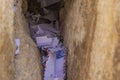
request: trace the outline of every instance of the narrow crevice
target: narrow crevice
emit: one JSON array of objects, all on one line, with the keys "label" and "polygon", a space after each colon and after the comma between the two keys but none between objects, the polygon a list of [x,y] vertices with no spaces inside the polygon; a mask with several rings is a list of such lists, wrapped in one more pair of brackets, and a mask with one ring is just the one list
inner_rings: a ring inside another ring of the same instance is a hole
[{"label": "narrow crevice", "polygon": [[53,79],[58,80],[67,80],[66,77],[67,76],[66,73],[67,72],[66,70],[67,52],[66,48],[64,46],[63,42],[63,38],[60,33],[61,32],[60,29],[59,10],[60,12],[61,7],[63,7],[62,1],[60,0],[28,0],[28,9],[26,14],[25,12],[25,16],[29,25],[30,33],[31,37],[35,43],[38,48],[39,52],[40,51],[42,62],[41,60],[44,71],[43,69],[43,80]]}]

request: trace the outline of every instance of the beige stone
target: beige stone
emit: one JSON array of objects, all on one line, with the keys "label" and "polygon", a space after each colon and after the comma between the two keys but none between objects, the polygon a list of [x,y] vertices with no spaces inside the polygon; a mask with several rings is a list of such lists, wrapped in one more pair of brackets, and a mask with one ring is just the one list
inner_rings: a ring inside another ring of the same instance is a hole
[{"label": "beige stone", "polygon": [[14,20],[13,16],[14,18],[13,11],[13,0],[0,0],[0,80],[13,80],[14,78],[14,63],[13,65],[14,61],[14,52],[13,37],[13,18]]},{"label": "beige stone", "polygon": [[15,38],[19,38],[20,40],[20,52],[15,58],[15,80],[42,80],[42,68],[40,54],[35,44],[32,40],[30,36],[29,30],[28,28],[28,24],[27,24],[24,16],[23,15],[22,11],[23,9],[21,8],[22,2],[22,0],[19,0],[17,4],[16,2],[17,6],[17,11],[15,13],[15,29],[14,27],[15,33]]},{"label": "beige stone", "polygon": [[119,51],[119,47],[118,45],[118,49],[116,48],[119,43],[119,15],[120,9],[119,11],[120,4],[119,6],[120,1],[118,0],[64,0],[65,6],[61,11],[61,23],[62,28],[61,28],[64,38],[66,46],[67,47],[69,51],[68,56],[68,73],[67,71],[68,80],[118,80],[120,79],[119,74],[119,60],[120,56]]},{"label": "beige stone", "polygon": [[[67,67],[68,65],[67,72],[67,80],[120,80],[120,44],[120,22],[119,24],[120,18],[120,11],[119,9],[120,5],[120,1],[118,0],[64,0],[64,6],[61,10],[60,14],[61,22],[61,33],[64,37],[65,42],[64,42],[69,52],[68,51]],[[29,32],[28,26],[25,19],[23,15],[23,13],[25,13],[27,9],[26,2],[22,5],[22,0],[17,0],[18,2],[16,3],[12,0],[0,0],[0,80],[42,80],[43,75],[42,74],[42,66],[40,60],[40,54],[37,49],[35,44],[30,37]],[[14,42],[14,38],[19,38],[20,40],[20,54],[15,57],[14,58],[15,47]],[[14,4],[16,4],[17,8],[15,12],[14,10]],[[22,7],[22,6],[26,6],[26,7]]]}]

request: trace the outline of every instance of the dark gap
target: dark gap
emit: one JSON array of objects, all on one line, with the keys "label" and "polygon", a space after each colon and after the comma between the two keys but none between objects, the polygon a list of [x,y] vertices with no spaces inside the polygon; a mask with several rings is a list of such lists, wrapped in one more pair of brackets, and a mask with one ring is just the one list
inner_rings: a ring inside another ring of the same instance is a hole
[{"label": "dark gap", "polygon": [[[66,66],[67,52],[66,48],[64,46],[63,42],[63,38],[60,34],[60,28],[59,13],[60,9],[65,5],[61,4],[64,3],[60,0],[28,0],[28,10],[25,16],[29,25],[30,31],[31,36],[33,40],[36,44],[41,54],[43,69],[44,67],[44,79],[42,80],[47,80],[52,78],[54,80],[67,80],[66,75],[67,70]],[[52,65],[50,67],[50,64],[54,64]],[[51,68],[51,71],[49,71],[50,70]],[[51,60],[50,58],[51,56]],[[64,61],[64,65],[63,63]],[[47,67],[48,65],[48,68]],[[47,71],[48,69],[48,72]]]}]

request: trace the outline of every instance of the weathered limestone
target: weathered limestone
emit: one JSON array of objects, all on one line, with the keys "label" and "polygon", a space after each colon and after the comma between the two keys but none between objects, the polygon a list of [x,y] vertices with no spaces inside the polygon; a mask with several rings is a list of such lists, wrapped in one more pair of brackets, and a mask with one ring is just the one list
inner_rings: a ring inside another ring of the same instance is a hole
[{"label": "weathered limestone", "polygon": [[14,61],[14,49],[15,49],[13,45],[13,21],[14,17],[13,12],[13,0],[0,0],[0,80],[14,80],[14,63],[13,65]]},{"label": "weathered limestone", "polygon": [[16,2],[17,8],[17,9],[15,13],[15,38],[19,38],[20,40],[20,53],[16,56],[15,57],[15,80],[42,80],[42,68],[40,54],[35,44],[30,37],[28,26],[22,12],[24,9],[25,8],[21,8],[22,4],[22,0],[18,0],[17,4]]},{"label": "weathered limestone", "polygon": [[119,77],[120,71],[120,64],[119,37],[119,30],[120,28],[119,23],[120,15],[119,17],[120,11],[119,9],[120,5],[120,1],[118,0],[64,0],[65,2],[65,6],[61,11],[61,21],[62,25],[60,26],[63,26],[61,30],[65,31],[63,32],[65,33],[62,32],[64,36],[65,43],[69,51],[68,56],[68,80],[120,80],[120,75]]},{"label": "weathered limestone", "polygon": [[112,80],[120,80],[120,74],[119,76],[120,72],[120,8],[119,10],[120,6],[120,0],[115,0],[115,10],[116,14],[115,19],[115,27],[117,31],[118,35],[118,41],[117,46],[115,50],[116,50],[114,56],[114,65],[113,66],[115,70],[114,73],[114,79]]},{"label": "weathered limestone", "polygon": [[[23,15],[26,11],[27,10],[27,6],[25,0],[24,1],[20,0],[15,0],[17,1],[11,0],[1,0],[0,3],[0,80],[42,80],[42,68],[40,60],[40,55],[38,49],[37,51],[36,45],[35,45],[30,37],[29,32],[28,26],[25,19]],[[20,51],[19,55],[15,56],[14,55],[15,49],[15,45],[14,40],[15,38],[19,38],[20,40]],[[24,6],[26,7],[23,7]]]},{"label": "weathered limestone", "polygon": [[[120,80],[120,26],[120,11],[119,9],[120,5],[120,1],[118,0],[63,0],[65,1],[65,5],[64,7],[61,11],[61,17],[62,25],[60,26],[64,26],[60,29],[64,32],[60,32],[64,35],[65,44],[69,51],[68,58],[68,80]],[[41,70],[42,68],[40,60],[39,53],[29,35],[29,31],[26,22],[22,13],[26,13],[27,7],[28,6],[21,8],[22,4],[21,0],[18,0],[17,7],[18,7],[14,17],[14,10],[13,6],[14,4],[14,0],[0,0],[0,80],[42,80]],[[14,53],[15,49],[14,45],[14,36],[16,37],[15,38],[19,38],[21,42],[20,49],[20,54],[14,58]],[[26,1],[25,3],[24,7],[26,5]],[[15,79],[14,76],[14,72],[15,74]],[[15,63],[14,65],[14,61],[15,59]],[[14,27],[14,32],[13,30]]]}]

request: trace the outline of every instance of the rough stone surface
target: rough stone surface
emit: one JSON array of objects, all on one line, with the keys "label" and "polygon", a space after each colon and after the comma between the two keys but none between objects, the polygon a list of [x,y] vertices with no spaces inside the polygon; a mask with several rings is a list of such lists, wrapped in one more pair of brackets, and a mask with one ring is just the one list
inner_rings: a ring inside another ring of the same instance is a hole
[{"label": "rough stone surface", "polygon": [[64,37],[65,43],[69,51],[68,56],[68,70],[67,74],[68,80],[120,80],[120,75],[119,77],[120,71],[120,59],[119,42],[120,44],[119,37],[119,23],[120,15],[119,17],[120,11],[119,9],[120,5],[120,1],[118,0],[64,0],[65,5],[63,9],[61,11],[61,26],[62,26],[61,30]]},{"label": "rough stone surface", "polygon": [[[66,47],[67,47],[69,51],[68,56],[68,61],[67,66],[68,64],[68,70],[67,74],[68,80],[120,80],[120,75],[119,77],[120,71],[120,22],[119,24],[120,18],[120,11],[119,9],[120,5],[120,1],[118,0],[64,0],[65,5],[63,9],[61,11],[61,26],[62,26],[61,30],[64,37]],[[42,77],[41,72],[42,74],[42,68],[40,60],[40,55],[35,45],[31,39],[29,35],[29,31],[25,20],[23,15],[21,14],[26,12],[27,7],[23,10],[21,7],[22,3],[21,0],[16,0],[18,1],[17,6],[18,7],[14,17],[14,0],[0,0],[0,80],[41,80]],[[14,35],[15,37],[16,38],[20,38],[21,45],[20,46],[20,54],[15,57],[15,60],[14,57],[14,53],[15,49],[14,44]],[[14,64],[14,59],[15,61],[15,67]],[[13,29],[14,26],[14,31]],[[15,77],[14,75],[15,72]]]},{"label": "rough stone surface", "polygon": [[120,8],[119,10],[120,4],[120,0],[116,0],[115,3],[116,7],[115,5],[115,13],[116,11],[115,16],[116,14],[115,19],[115,27],[117,31],[118,35],[118,41],[115,51],[116,49],[114,56],[114,66],[113,66],[115,70],[114,73],[114,80],[120,80],[120,74],[119,76],[120,72]]},{"label": "rough stone surface", "polygon": [[22,4],[22,0],[18,0],[17,4],[16,2],[17,8],[17,9],[15,13],[15,21],[14,25],[15,23],[15,29],[14,27],[15,32],[14,35],[15,33],[15,38],[19,38],[20,40],[20,53],[16,56],[15,57],[15,80],[42,80],[42,68],[40,54],[35,44],[30,37],[28,26],[26,22],[24,15],[23,17],[23,12],[21,11],[25,10],[21,8]]},{"label": "rough stone surface", "polygon": [[14,61],[14,52],[13,37],[13,32],[12,34],[13,30],[13,18],[14,20],[13,16],[14,18],[13,11],[13,0],[0,0],[0,80],[14,80],[14,63],[13,65]]},{"label": "rough stone surface", "polygon": [[[23,14],[26,13],[27,9],[27,0],[8,0],[0,0],[0,80],[42,80],[42,68],[40,54],[35,44],[30,37],[29,32],[28,26],[24,17]],[[15,38],[19,38],[20,40],[20,51],[19,55],[15,56],[14,57],[15,48],[15,44],[14,40]]]}]

